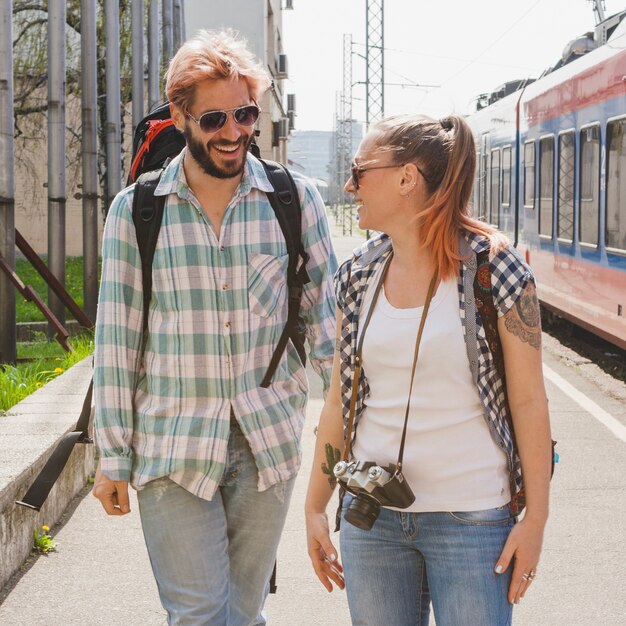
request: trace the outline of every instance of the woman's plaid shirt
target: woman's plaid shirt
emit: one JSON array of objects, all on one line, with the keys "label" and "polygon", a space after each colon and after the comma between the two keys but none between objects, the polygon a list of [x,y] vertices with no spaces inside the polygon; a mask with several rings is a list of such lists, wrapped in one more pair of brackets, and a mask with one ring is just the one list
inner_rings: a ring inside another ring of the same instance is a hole
[{"label": "woman's plaid shirt", "polygon": [[[224,215],[218,240],[202,209],[185,181],[182,167],[185,150],[166,168],[155,194],[168,196],[153,262],[153,291],[149,311],[149,332],[144,357],[140,359],[143,301],[141,265],[132,218],[133,186],[121,192],[112,203],[106,222],[103,244],[103,262],[97,322],[94,378],[96,407],[95,431],[103,472],[113,480],[129,480],[136,488],[165,475],[200,497],[211,500],[225,469],[231,407],[250,445],[258,467],[260,491],[295,475],[301,463],[300,441],[308,392],[307,376],[293,345],[289,343],[268,389],[259,387],[287,318],[287,249],[283,234],[265,192],[273,190],[261,164],[249,155],[243,177]],[[311,280],[304,288],[300,312],[306,324],[310,362],[328,386],[334,345],[335,303],[332,279],[337,267],[322,201],[314,186],[302,176],[294,175],[302,206],[302,240],[309,257],[306,268]]]},{"label": "woman's plaid shirt", "polygon": [[[504,389],[488,346],[484,329],[474,301],[473,284],[476,271],[476,254],[488,248],[488,240],[468,232],[460,241],[459,249],[466,260],[461,262],[458,288],[460,315],[471,369],[484,409],[485,419],[494,440],[506,454],[512,479],[512,494],[518,492],[522,485],[521,463],[514,447],[513,438],[507,420]],[[345,429],[349,412],[353,374],[355,366],[359,317],[365,291],[372,283],[372,277],[388,257],[392,247],[390,238],[383,234],[369,241],[355,252],[352,258],[341,265],[335,277],[335,285],[338,307],[342,313],[341,339],[340,344],[342,366],[341,371],[341,389]],[[513,247],[507,247],[490,259],[490,267],[493,299],[499,317],[509,311],[519,298],[529,281],[535,281],[532,272]],[[356,425],[363,412],[365,398],[370,394],[364,365],[361,371],[355,416]]]}]

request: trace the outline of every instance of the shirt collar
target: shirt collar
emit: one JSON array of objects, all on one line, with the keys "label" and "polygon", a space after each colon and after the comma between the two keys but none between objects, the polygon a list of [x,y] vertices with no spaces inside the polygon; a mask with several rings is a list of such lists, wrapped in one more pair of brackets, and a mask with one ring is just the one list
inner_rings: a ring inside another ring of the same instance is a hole
[{"label": "shirt collar", "polygon": [[[187,196],[189,189],[185,177],[183,163],[187,150],[186,146],[168,165],[165,169],[158,185],[155,190],[155,196],[168,195],[174,193],[184,198]],[[248,152],[247,156],[242,179],[235,195],[245,196],[250,192],[252,188],[256,188],[264,192],[273,192],[274,189],[267,176],[264,168],[260,161]]]}]

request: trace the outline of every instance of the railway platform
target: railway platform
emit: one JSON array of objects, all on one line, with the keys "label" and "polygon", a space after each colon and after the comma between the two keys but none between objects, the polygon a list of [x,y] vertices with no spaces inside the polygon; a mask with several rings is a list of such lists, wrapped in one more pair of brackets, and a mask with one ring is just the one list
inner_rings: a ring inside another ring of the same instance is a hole
[{"label": "railway platform", "polygon": [[[626,385],[615,381],[544,334],[544,365],[552,420],[553,436],[558,442],[559,461],[552,484],[551,514],[536,582],[514,613],[515,626],[553,626],[559,624],[590,626],[618,626],[626,623],[626,601],[622,590],[626,574],[625,544],[626,540]],[[136,500],[131,515],[109,519],[87,489],[74,501],[61,524],[51,530],[59,551],[36,559],[0,593],[0,624],[8,626],[153,626],[165,624],[142,537]],[[313,432],[322,404],[321,386],[311,372],[312,389],[303,441],[304,459],[278,555],[278,592],[265,605],[270,626],[348,626],[350,622],[344,593],[337,590],[329,595],[318,582],[307,560],[303,505],[314,442]],[[363,240],[341,236],[338,227],[335,243],[340,260]]]}]

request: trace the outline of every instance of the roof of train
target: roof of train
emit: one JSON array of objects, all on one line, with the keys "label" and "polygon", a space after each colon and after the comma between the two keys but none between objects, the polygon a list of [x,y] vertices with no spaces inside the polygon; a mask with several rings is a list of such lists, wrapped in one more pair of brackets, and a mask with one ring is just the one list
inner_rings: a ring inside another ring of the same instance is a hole
[{"label": "roof of train", "polygon": [[526,124],[531,125],[547,120],[626,93],[626,19],[623,19],[612,34],[606,44],[591,51],[580,58],[551,72],[513,93],[471,115],[468,121],[477,130],[495,130],[502,128],[507,135],[506,126],[515,122],[515,112],[517,104],[521,101],[523,109],[522,118]]}]

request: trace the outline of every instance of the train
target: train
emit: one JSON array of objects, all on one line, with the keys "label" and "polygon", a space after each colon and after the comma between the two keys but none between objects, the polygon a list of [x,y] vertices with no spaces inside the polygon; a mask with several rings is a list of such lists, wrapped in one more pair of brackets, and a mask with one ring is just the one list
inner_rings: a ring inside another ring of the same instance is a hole
[{"label": "train", "polygon": [[476,139],[477,161],[473,200],[474,213],[504,231],[530,265],[537,279],[539,297],[543,308],[552,314],[573,322],[623,350],[626,346],[626,10],[604,20],[592,31],[568,44],[560,61],[536,80],[511,81],[477,99],[477,110],[466,118]]}]

